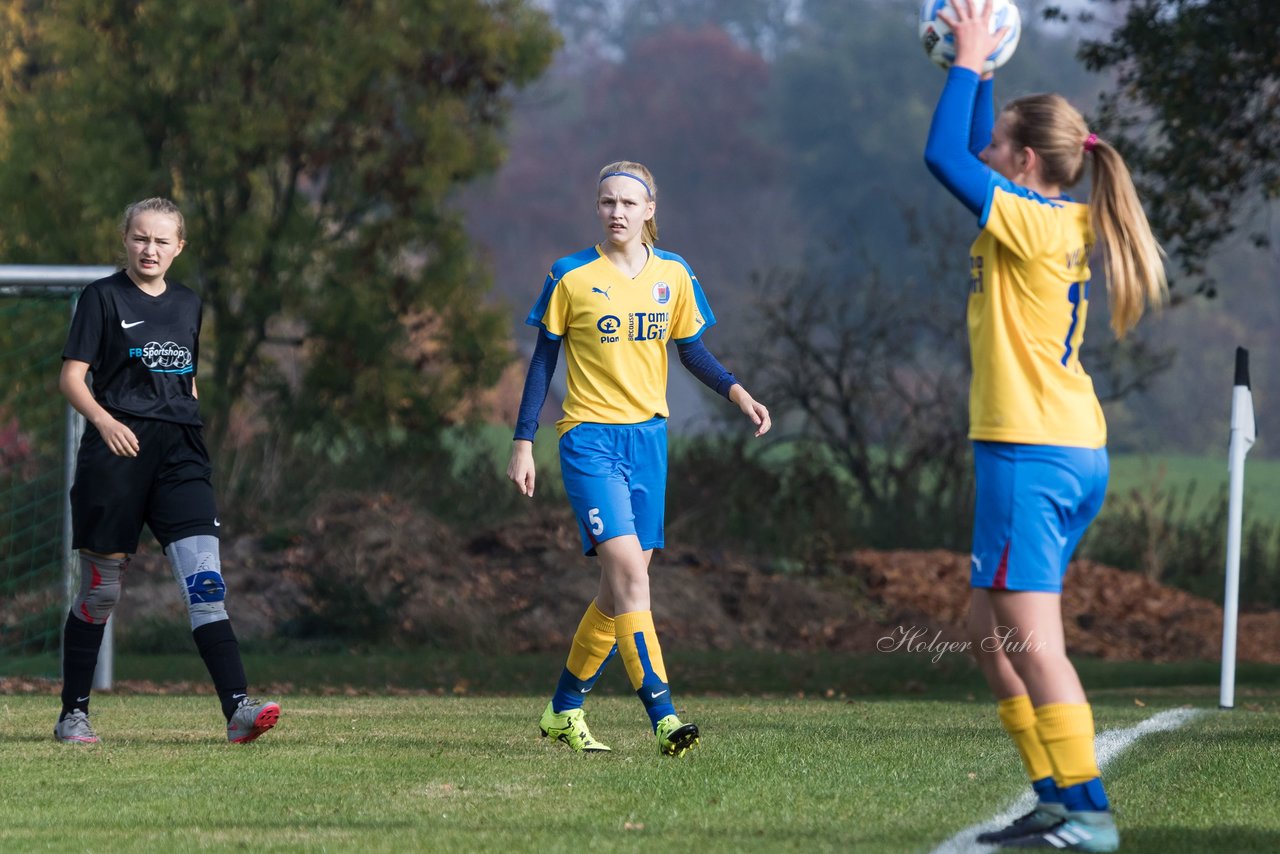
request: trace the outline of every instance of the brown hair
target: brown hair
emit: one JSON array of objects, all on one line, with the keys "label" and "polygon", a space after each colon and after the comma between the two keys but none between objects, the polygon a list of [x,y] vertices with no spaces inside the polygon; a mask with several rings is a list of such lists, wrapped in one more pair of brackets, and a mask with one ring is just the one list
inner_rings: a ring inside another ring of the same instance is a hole
[{"label": "brown hair", "polygon": [[[612,173],[628,173],[643,180],[648,189],[649,199],[656,204],[657,198],[657,188],[651,171],[644,165],[638,162],[622,160],[611,163],[601,168],[598,178],[597,186]],[[658,229],[655,211],[655,215],[645,222],[642,233],[643,241],[651,245],[656,245],[658,237]]]},{"label": "brown hair", "polygon": [[176,220],[178,227],[178,236],[179,240],[185,241],[185,221],[181,211],[175,203],[168,199],[160,197],[153,197],[130,204],[125,210],[121,222],[121,234],[126,236],[133,220],[137,215],[144,213],[158,213],[173,216]]},{"label": "brown hair", "polygon": [[1062,97],[1055,94],[1037,94],[1014,99],[1003,108],[1010,117],[1010,139],[1016,150],[1028,147],[1035,151],[1041,162],[1041,177],[1045,183],[1067,188],[1079,182],[1083,174],[1086,152],[1094,156],[1089,206],[1092,227],[1102,248],[1113,332],[1120,338],[1136,325],[1147,306],[1160,307],[1168,295],[1162,251],[1151,230],[1129,172],[1118,150],[1091,134],[1081,114]]}]

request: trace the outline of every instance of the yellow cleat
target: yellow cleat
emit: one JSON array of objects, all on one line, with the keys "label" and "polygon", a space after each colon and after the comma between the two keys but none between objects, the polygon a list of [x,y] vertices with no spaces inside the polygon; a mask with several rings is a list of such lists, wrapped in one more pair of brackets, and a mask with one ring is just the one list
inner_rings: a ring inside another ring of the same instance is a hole
[{"label": "yellow cleat", "polygon": [[676,715],[668,715],[659,721],[656,728],[656,735],[660,753],[667,756],[680,756],[699,743],[699,730],[695,724],[682,724]]},{"label": "yellow cleat", "polygon": [[595,740],[586,724],[584,711],[580,708],[557,713],[549,702],[540,719],[539,726],[542,736],[551,738],[567,745],[576,753],[610,752],[611,748]]}]

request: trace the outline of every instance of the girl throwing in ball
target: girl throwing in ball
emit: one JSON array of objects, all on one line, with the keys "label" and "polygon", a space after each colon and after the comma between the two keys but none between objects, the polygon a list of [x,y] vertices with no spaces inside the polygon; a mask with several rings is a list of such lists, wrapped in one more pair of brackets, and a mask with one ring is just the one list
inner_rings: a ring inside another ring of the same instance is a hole
[{"label": "girl throwing in ball", "polygon": [[[979,836],[978,841],[1008,846],[1089,851],[1115,851],[1120,842],[1096,762],[1092,710],[1065,649],[1060,600],[1064,575],[1074,548],[1101,507],[1108,478],[1105,422],[1093,386],[1080,361],[1090,290],[1089,258],[1096,245],[1101,251],[1114,333],[1120,337],[1135,325],[1147,305],[1160,305],[1167,293],[1161,256],[1121,156],[1087,127],[1081,115],[1058,94],[1019,97],[994,115],[991,79],[980,70],[1004,32],[988,33],[990,3],[976,13],[968,0],[957,0],[955,17],[941,15],[955,33],[957,55],[936,108],[924,156],[931,171],[977,218],[982,230],[969,252],[967,315],[971,355],[970,432],[975,456],[977,495],[971,564],[970,631],[981,669],[998,702],[998,716],[1017,747],[1039,800],[1033,810],[1006,828]],[[1087,205],[1063,192],[1080,180],[1089,164],[1093,181]],[[1014,643],[992,644],[997,630]]]}]

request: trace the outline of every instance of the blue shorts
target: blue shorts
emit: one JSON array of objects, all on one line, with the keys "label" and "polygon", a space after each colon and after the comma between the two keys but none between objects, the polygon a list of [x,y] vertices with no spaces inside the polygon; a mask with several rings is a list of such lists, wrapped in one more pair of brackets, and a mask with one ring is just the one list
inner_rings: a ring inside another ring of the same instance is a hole
[{"label": "blue shorts", "polygon": [[1068,563],[1083,534],[1102,507],[1109,474],[1107,449],[1100,449],[974,441],[977,492],[971,562],[971,587],[998,590],[1060,592]]},{"label": "blue shorts", "polygon": [[618,536],[636,535],[643,549],[662,548],[664,544],[664,519],[667,470],[667,434],[665,417],[656,417],[646,422],[625,425],[586,423],[575,426],[559,439],[560,459],[563,482],[579,526],[584,553],[594,557],[598,543]]}]

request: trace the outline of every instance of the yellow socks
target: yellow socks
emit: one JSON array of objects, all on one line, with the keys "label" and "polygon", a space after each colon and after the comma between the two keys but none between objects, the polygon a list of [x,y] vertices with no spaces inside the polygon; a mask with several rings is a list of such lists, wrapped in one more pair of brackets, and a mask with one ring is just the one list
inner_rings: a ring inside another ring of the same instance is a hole
[{"label": "yellow socks", "polygon": [[615,620],[601,613],[593,600],[584,615],[574,636],[566,665],[561,675],[552,699],[552,710],[557,713],[581,708],[586,695],[592,688],[616,650],[615,637]]},{"label": "yellow socks", "polygon": [[643,703],[654,728],[662,718],[675,713],[661,651],[655,629],[651,611],[638,611],[618,615],[615,619],[618,649],[625,666],[633,688]]},{"label": "yellow socks", "polygon": [[615,619],[616,636],[618,647],[633,688],[638,689],[648,680],[655,678],[665,684],[667,680],[665,667],[653,620],[651,611],[637,611],[618,615]]},{"label": "yellow socks", "polygon": [[566,667],[578,679],[585,680],[593,678],[613,652],[615,641],[615,619],[603,614],[597,607],[594,599],[586,610],[574,635]]},{"label": "yellow socks", "polygon": [[1096,759],[1094,741],[1095,732],[1091,706],[1087,703],[1076,704],[1056,703],[1035,708],[1036,731],[1052,765],[1054,780],[1060,789],[1091,781],[1100,775]]},{"label": "yellow socks", "polygon": [[1053,770],[1048,753],[1037,732],[1037,714],[1028,695],[1020,695],[998,701],[998,714],[1002,725],[1013,741],[1031,781],[1038,781],[1053,776]]}]

